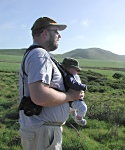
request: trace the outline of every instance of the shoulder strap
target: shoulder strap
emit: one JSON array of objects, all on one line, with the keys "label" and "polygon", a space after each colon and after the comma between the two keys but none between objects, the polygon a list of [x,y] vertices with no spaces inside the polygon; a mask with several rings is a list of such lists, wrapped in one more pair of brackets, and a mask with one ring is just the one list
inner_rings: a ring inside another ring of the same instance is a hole
[{"label": "shoulder strap", "polygon": [[33,45],[29,47],[24,54],[24,57],[22,65],[22,70],[25,75],[27,75],[25,72],[25,68],[24,65],[25,67],[25,62],[26,58],[30,51],[34,49],[35,48],[44,48],[38,45]]},{"label": "shoulder strap", "polygon": [[62,75],[64,84],[64,86],[66,90],[66,92],[69,88],[65,82],[65,78],[67,74],[72,76],[68,71],[64,69],[62,65],[56,60],[55,59],[53,56],[50,56],[52,60],[55,64],[59,70]]},{"label": "shoulder strap", "polygon": [[66,74],[66,72],[64,70],[64,69],[60,63],[52,56],[50,56],[52,61],[53,61],[61,73],[64,78]]},{"label": "shoulder strap", "polygon": [[29,47],[24,54],[22,65],[23,77],[22,76],[23,86],[23,97],[24,95],[24,73],[27,77],[28,76],[25,71],[25,61],[27,56],[32,49],[37,48],[43,48],[41,46],[37,45],[33,45]]}]

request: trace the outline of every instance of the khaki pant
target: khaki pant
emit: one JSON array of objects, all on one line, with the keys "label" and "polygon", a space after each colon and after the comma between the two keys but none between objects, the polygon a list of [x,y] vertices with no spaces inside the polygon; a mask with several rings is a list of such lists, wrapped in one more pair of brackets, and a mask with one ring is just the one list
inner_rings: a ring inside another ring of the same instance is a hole
[{"label": "khaki pant", "polygon": [[36,129],[32,130],[28,129],[29,130],[24,129],[20,129],[19,132],[20,137],[21,135],[21,142],[23,149],[24,150],[62,150],[62,128],[63,127],[59,126],[43,125],[42,126]]}]

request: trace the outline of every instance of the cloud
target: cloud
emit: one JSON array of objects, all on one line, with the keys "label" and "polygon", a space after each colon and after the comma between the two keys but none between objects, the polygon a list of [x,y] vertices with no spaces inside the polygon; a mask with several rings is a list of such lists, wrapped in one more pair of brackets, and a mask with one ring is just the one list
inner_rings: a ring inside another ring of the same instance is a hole
[{"label": "cloud", "polygon": [[0,30],[8,30],[16,28],[14,27],[16,26],[12,23],[7,23],[0,25]]},{"label": "cloud", "polygon": [[82,23],[83,26],[88,26],[89,24],[89,20],[87,19],[85,20],[83,20]]},{"label": "cloud", "polygon": [[21,24],[20,26],[21,28],[25,28],[28,27],[24,24]]},{"label": "cloud", "polygon": [[27,26],[24,24],[18,24],[20,25],[16,24],[10,23],[7,23],[0,25],[0,30],[4,31],[5,29],[5,31],[10,30],[8,31],[12,30],[16,28],[17,29],[18,28],[22,29],[26,29]]},{"label": "cloud", "polygon": [[84,39],[84,36],[82,35],[78,35],[74,38],[78,40]]},{"label": "cloud", "polygon": [[72,20],[71,21],[72,24],[77,23],[77,19],[74,19]]}]

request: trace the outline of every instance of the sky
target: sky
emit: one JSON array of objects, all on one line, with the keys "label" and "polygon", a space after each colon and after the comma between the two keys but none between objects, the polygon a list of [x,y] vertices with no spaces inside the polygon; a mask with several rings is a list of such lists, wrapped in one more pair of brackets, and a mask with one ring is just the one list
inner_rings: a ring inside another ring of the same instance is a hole
[{"label": "sky", "polygon": [[83,49],[92,48],[100,48],[111,52],[120,55],[125,55],[125,0],[60,0],[62,1],[56,0],[0,0],[0,49],[18,49],[30,47],[28,46],[32,44],[31,28],[36,19],[40,17],[44,17],[44,16],[52,18],[61,24],[66,24],[67,28],[63,31],[60,31],[61,38],[59,42],[59,48],[53,52],[56,54],[62,54],[79,48]]}]

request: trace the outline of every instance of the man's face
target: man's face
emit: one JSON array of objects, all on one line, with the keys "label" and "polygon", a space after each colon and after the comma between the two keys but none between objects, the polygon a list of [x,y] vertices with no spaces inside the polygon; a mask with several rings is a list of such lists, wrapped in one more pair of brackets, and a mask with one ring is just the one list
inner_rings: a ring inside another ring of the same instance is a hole
[{"label": "man's face", "polygon": [[49,29],[47,29],[49,33],[49,38],[47,42],[47,46],[49,50],[49,51],[53,51],[57,49],[58,47],[58,42],[60,37],[61,39],[60,33],[59,35],[58,28],[56,27],[52,27]]}]

